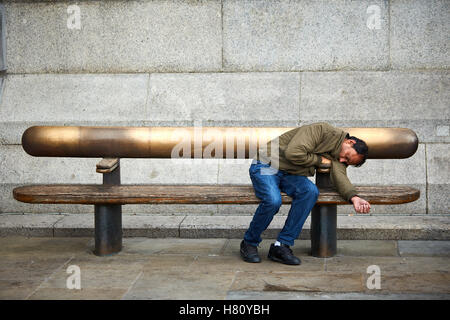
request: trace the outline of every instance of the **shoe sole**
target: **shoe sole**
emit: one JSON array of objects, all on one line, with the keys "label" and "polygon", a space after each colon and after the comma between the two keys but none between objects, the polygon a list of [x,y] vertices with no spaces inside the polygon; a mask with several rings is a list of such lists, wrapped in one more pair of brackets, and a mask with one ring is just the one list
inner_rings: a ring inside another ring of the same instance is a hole
[{"label": "shoe sole", "polygon": [[300,265],[301,263],[302,262],[298,263],[289,263],[282,260],[273,256],[269,255],[268,254],[268,258],[273,261],[288,265]]}]

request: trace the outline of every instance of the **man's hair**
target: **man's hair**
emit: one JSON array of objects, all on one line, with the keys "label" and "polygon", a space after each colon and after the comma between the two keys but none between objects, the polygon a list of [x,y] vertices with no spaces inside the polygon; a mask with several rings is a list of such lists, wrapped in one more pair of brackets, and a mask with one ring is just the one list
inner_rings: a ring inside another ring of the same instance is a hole
[{"label": "man's hair", "polygon": [[364,164],[368,156],[368,147],[366,143],[362,140],[356,137],[352,136],[351,136],[347,133],[346,139],[348,139],[356,141],[356,142],[353,146],[357,153],[363,156],[363,159],[354,167],[359,167]]}]

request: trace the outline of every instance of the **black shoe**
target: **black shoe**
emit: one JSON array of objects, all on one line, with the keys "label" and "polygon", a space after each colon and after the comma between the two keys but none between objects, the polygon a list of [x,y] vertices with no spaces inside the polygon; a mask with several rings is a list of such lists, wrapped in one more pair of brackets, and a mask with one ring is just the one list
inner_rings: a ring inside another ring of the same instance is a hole
[{"label": "black shoe", "polygon": [[257,247],[247,244],[243,239],[240,245],[240,254],[244,261],[251,263],[257,263],[261,262],[261,260],[259,256],[257,251]]},{"label": "black shoe", "polygon": [[268,258],[274,261],[290,265],[297,265],[301,264],[301,263],[300,259],[294,256],[292,251],[288,245],[282,244],[280,245],[282,246],[276,246],[272,243],[268,254]]}]

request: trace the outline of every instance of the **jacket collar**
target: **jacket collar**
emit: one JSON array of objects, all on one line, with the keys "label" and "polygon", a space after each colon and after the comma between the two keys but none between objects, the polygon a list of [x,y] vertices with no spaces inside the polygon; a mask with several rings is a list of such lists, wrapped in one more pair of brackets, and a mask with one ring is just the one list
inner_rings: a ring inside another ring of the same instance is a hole
[{"label": "jacket collar", "polygon": [[331,152],[331,156],[335,159],[339,159],[339,155],[341,148],[341,146],[344,140],[348,133],[344,131],[341,131],[340,134],[340,136],[336,145],[333,151]]}]

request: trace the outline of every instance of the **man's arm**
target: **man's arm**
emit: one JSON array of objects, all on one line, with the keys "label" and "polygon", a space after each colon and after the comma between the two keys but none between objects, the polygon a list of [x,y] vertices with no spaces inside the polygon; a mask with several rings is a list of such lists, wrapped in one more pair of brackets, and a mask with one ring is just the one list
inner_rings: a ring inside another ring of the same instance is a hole
[{"label": "man's arm", "polygon": [[305,126],[301,127],[294,136],[289,143],[285,151],[285,158],[294,164],[305,167],[318,166],[321,162],[321,157],[313,152],[317,145],[321,142],[322,138],[322,128],[320,124],[313,125]]},{"label": "man's arm", "polygon": [[356,190],[352,184],[349,180],[346,173],[346,166],[343,164],[333,159],[332,163],[332,167],[330,173],[331,180],[333,184],[336,188],[338,192],[343,198],[352,203],[354,208],[356,212],[361,213],[369,213],[370,209],[370,203],[363,199],[358,196]]}]

